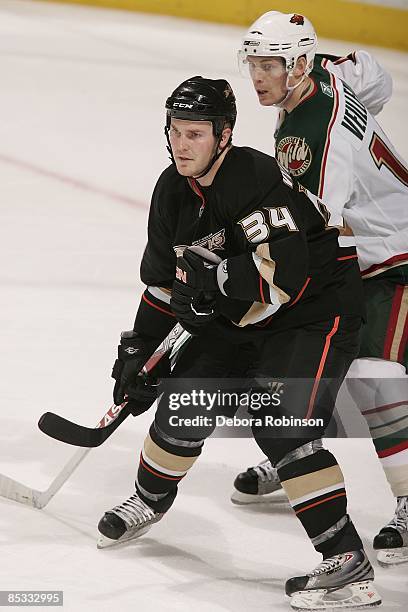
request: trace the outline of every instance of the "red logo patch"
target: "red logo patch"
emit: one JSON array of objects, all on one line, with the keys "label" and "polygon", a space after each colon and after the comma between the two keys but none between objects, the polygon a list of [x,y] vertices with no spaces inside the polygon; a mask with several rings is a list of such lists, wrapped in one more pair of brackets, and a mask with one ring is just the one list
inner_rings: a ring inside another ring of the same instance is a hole
[{"label": "red logo patch", "polygon": [[281,140],[278,144],[276,157],[279,163],[290,172],[292,176],[298,177],[304,174],[310,166],[312,161],[312,155],[311,150],[304,138],[294,137],[289,136]]},{"label": "red logo patch", "polygon": [[303,26],[304,24],[304,18],[303,16],[298,14],[294,14],[291,18],[289,23],[293,23],[297,25]]}]

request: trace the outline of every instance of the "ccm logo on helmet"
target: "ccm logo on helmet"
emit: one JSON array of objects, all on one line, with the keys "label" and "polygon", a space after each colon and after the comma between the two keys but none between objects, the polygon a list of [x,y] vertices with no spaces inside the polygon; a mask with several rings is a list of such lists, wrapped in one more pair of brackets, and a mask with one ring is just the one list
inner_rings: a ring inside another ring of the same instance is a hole
[{"label": "ccm logo on helmet", "polygon": [[175,102],[173,105],[173,107],[186,108],[193,108],[193,104],[184,103],[180,102]]}]

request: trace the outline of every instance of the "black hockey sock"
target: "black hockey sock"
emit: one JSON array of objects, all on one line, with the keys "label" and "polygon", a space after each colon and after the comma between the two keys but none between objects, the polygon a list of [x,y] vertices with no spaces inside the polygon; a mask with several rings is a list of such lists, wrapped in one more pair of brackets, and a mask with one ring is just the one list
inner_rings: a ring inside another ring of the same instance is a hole
[{"label": "black hockey sock", "polygon": [[343,553],[361,549],[363,549],[363,544],[356,530],[356,529],[349,516],[347,515],[348,520],[345,526],[330,539],[320,545],[315,547],[318,552],[322,553],[324,559]]},{"label": "black hockey sock", "polygon": [[178,484],[192,466],[200,454],[203,445],[203,441],[187,441],[171,438],[158,428],[155,422],[151,425],[149,433],[145,440],[144,446],[141,452],[137,478],[135,483],[138,494],[155,512],[166,512],[171,506],[177,494]]},{"label": "black hockey sock", "polygon": [[321,450],[295,461],[291,462],[278,469],[279,477],[294,510],[310,538],[313,545],[317,551],[324,554],[328,551],[337,550],[339,553],[363,548],[362,542],[357,533],[347,514],[347,499],[342,472],[334,456],[328,450]]}]

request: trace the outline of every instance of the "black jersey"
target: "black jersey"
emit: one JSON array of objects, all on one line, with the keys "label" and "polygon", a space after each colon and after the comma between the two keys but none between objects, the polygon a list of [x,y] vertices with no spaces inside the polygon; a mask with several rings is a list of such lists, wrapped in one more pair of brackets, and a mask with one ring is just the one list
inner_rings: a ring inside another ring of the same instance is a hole
[{"label": "black jersey", "polygon": [[[326,226],[325,207],[292,179],[287,171],[279,166],[274,158],[248,147],[232,147],[227,154],[210,187],[202,187],[195,180],[181,177],[173,164],[162,173],[153,192],[148,225],[148,241],[141,264],[141,279],[147,286],[135,323],[135,330],[153,336],[163,336],[174,323],[168,302],[175,274],[176,258],[188,245],[200,245],[216,253],[223,261],[218,270],[220,316],[217,320],[217,329],[233,330],[237,337],[246,337],[250,334],[294,327],[340,314],[360,314],[361,285],[357,265],[353,274],[354,307],[345,311],[341,296],[346,287],[344,274],[337,264],[338,229]],[[348,292],[351,285],[348,278]]]}]

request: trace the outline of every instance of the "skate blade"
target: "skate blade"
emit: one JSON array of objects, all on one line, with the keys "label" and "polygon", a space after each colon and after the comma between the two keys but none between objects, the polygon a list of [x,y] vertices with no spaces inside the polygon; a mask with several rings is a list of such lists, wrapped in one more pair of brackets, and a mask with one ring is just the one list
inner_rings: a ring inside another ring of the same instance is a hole
[{"label": "skate blade", "polygon": [[404,548],[390,549],[383,549],[378,551],[377,556],[377,560],[380,566],[388,568],[397,565],[404,563],[408,563],[408,547],[402,547]]},{"label": "skate blade", "polygon": [[328,611],[342,609],[363,609],[378,606],[383,602],[380,597],[371,581],[357,582],[338,589],[323,589],[312,591],[298,592],[293,594],[291,600],[291,606],[294,610],[307,612],[324,610]]},{"label": "skate blade", "polygon": [[281,486],[274,491],[270,493],[262,495],[254,494],[248,494],[242,493],[236,490],[232,494],[230,499],[233,504],[238,505],[263,504],[272,504],[270,503],[283,504],[283,503],[290,504],[286,495],[283,491]]},{"label": "skate blade", "polygon": [[127,532],[120,538],[116,540],[112,539],[100,534],[97,541],[97,549],[103,549],[115,547],[131,541],[138,538],[143,535],[149,530],[151,526],[150,525],[140,529]]}]

